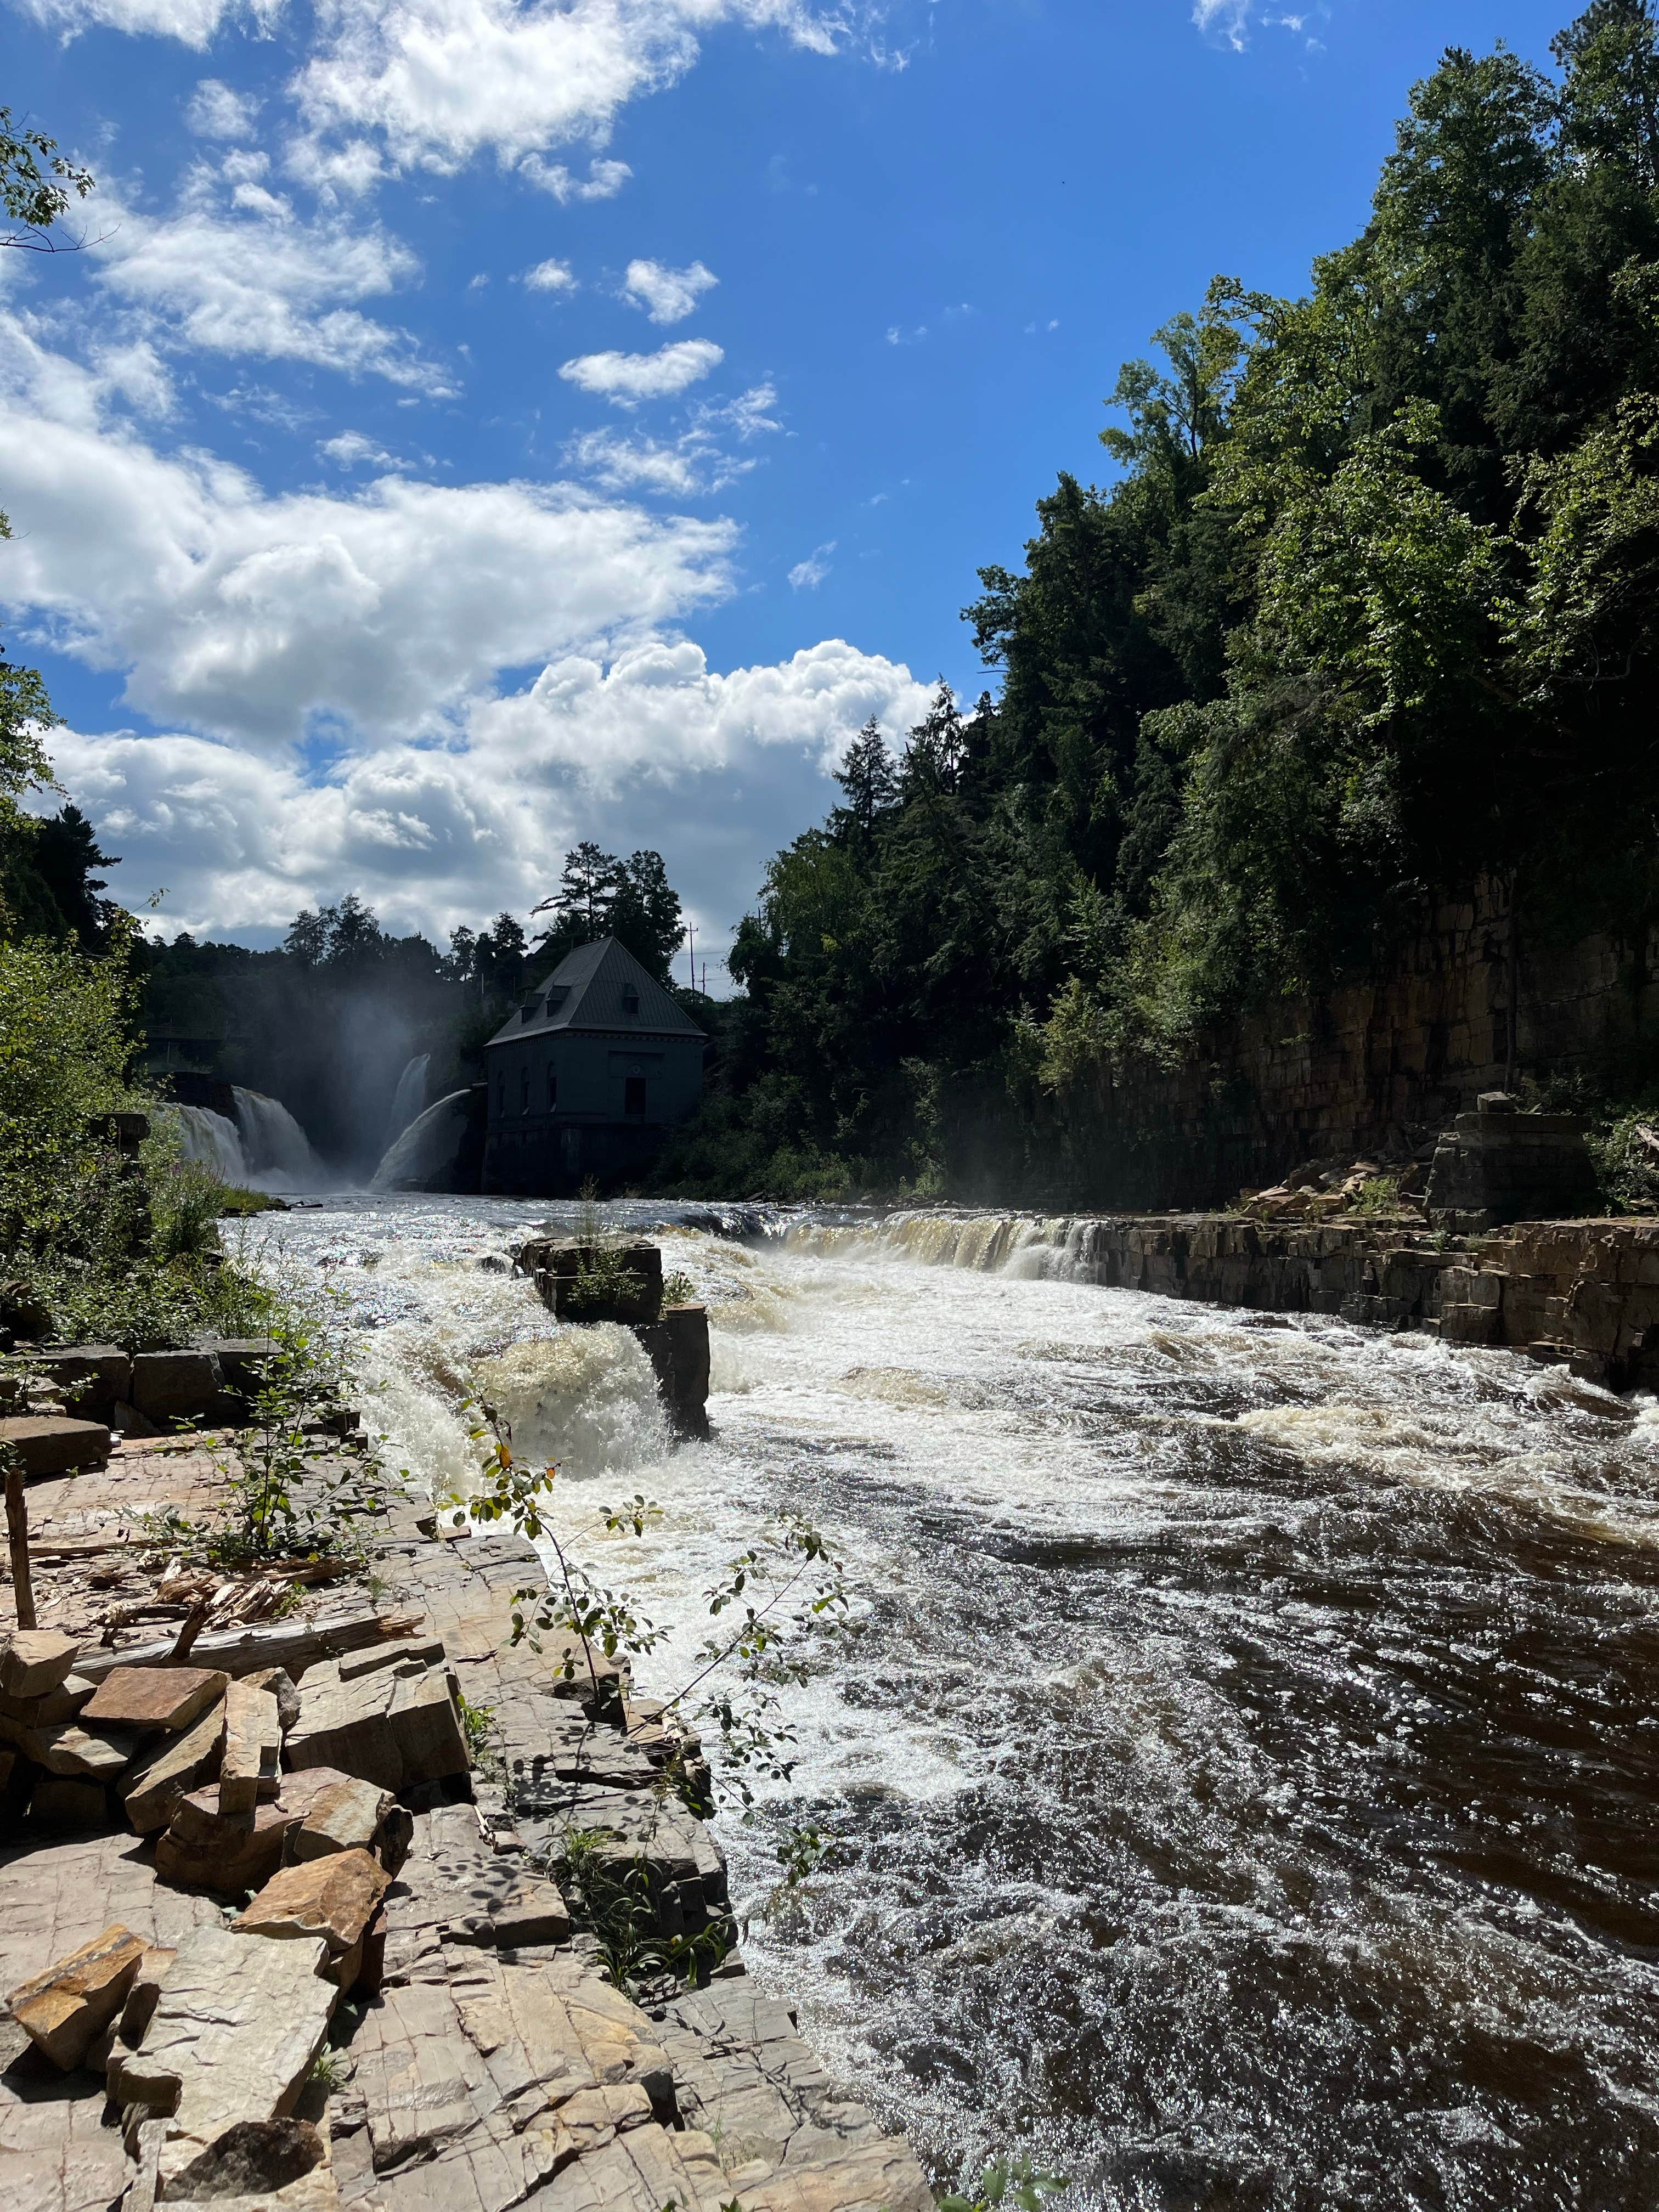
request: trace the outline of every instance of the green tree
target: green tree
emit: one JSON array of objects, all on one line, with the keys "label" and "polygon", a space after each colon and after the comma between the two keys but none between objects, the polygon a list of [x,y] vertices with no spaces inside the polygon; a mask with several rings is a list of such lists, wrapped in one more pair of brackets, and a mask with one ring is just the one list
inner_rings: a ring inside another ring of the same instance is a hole
[{"label": "green tree", "polygon": [[65,244],[79,245],[81,241],[54,238],[53,229],[76,199],[84,199],[94,186],[90,173],[60,155],[56,141],[17,122],[9,106],[0,106],[0,204],[15,229],[0,236],[0,246],[45,252],[62,251]]}]

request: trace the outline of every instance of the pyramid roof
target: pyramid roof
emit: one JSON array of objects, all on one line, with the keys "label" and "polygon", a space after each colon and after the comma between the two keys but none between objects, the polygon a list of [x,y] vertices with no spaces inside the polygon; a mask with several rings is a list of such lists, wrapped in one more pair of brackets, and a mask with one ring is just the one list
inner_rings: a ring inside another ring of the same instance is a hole
[{"label": "pyramid roof", "polygon": [[614,937],[607,937],[573,950],[489,1042],[491,1045],[558,1033],[602,1031],[613,1034],[704,1038],[705,1032],[688,1016],[671,993]]}]

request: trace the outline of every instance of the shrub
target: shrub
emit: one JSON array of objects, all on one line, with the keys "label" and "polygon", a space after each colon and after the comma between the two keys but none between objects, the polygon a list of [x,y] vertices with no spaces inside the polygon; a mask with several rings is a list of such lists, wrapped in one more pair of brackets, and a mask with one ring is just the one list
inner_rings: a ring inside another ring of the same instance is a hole
[{"label": "shrub", "polygon": [[1601,1134],[1589,1134],[1586,1140],[1607,1202],[1613,1211],[1644,1211],[1659,1206],[1659,1117],[1632,1111],[1616,1121]]}]

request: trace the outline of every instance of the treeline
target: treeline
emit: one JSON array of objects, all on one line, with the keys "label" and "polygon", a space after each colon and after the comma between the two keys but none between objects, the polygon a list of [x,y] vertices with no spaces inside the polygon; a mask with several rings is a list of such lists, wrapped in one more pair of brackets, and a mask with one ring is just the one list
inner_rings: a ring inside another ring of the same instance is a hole
[{"label": "treeline", "polygon": [[680,905],[658,853],[641,851],[622,860],[586,842],[567,854],[559,885],[525,923],[505,911],[483,931],[458,927],[444,951],[421,934],[393,936],[356,894],[296,915],[280,948],[264,951],[179,935],[169,945],[138,945],[132,957],[143,981],[143,1019],[155,1056],[170,1042],[178,1060],[282,1099],[329,1164],[359,1173],[371,1170],[393,1132],[388,1121],[404,1067],[425,1054],[427,1103],[481,1078],[483,1047],[518,1000],[578,945],[614,934],[665,983],[684,933]]},{"label": "treeline", "polygon": [[988,567],[966,618],[1001,688],[964,714],[945,690],[895,759],[872,726],[848,756],[840,807],[775,859],[730,963],[748,996],[732,1008],[714,1094],[672,1164],[684,1182],[730,1188],[943,1188],[956,1169],[951,1129],[1002,1118],[1013,1176],[1042,1182],[1041,1130],[1114,1059],[1183,1060],[1218,1018],[1385,967],[1432,896],[1495,878],[1531,940],[1601,928],[1639,957],[1659,910],[1659,33],[1650,0],[1597,0],[1553,44],[1554,70],[1455,48],[1413,93],[1362,235],[1316,264],[1306,297],[1280,301],[1225,278],[1155,335],[1161,357],[1122,369],[1101,440],[1120,473],[1103,489],[1061,475],[1018,571]]}]

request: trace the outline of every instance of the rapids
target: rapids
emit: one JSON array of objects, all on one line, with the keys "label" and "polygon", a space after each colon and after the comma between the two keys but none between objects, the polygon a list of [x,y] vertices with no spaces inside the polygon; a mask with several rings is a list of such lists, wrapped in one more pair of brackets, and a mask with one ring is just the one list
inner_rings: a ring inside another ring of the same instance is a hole
[{"label": "rapids", "polygon": [[[771,1509],[810,1512],[848,1563],[860,1632],[786,1698],[799,1750],[794,1794],[722,1824],[752,1972],[793,2002],[828,2064],[952,2182],[1012,2146],[1071,2178],[1067,2203],[1133,2212],[1229,2207],[1615,2208],[1659,2202],[1659,1415],[1515,1356],[1100,1290],[1067,1277],[1068,1224],[929,1213],[872,1222],[632,1204],[611,1217],[653,1230],[709,1304],[714,1349],[714,1441],[673,1447],[626,1331],[559,1331],[503,1261],[526,1228],[569,1209],[480,1200],[368,1197],[278,1217],[270,1236],[349,1299],[390,1455],[425,1484],[465,1482],[471,1461],[456,1399],[480,1389],[508,1413],[524,1449],[558,1458],[557,1523],[672,1633],[640,1671],[646,1688],[672,1689],[705,1624],[697,1594]],[[779,1841],[801,1820],[842,1838],[841,1862],[768,1920]],[[665,1510],[642,1541],[589,1540],[594,1505],[642,1490]]]}]

